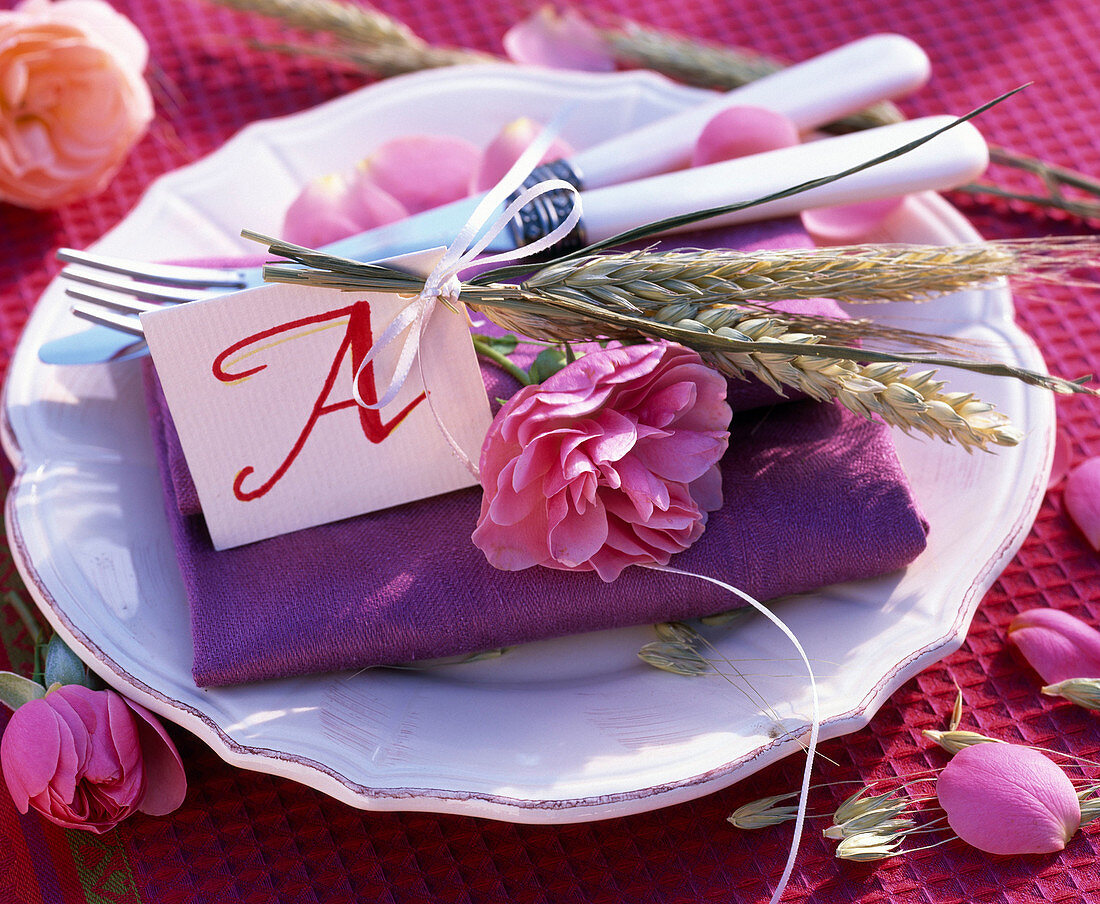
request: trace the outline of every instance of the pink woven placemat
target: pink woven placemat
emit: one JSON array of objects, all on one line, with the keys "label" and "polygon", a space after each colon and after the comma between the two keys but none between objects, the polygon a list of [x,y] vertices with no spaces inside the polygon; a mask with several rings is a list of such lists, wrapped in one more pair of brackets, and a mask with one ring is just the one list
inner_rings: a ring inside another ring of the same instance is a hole
[{"label": "pink woven placemat", "polygon": [[[20,817],[0,788],[0,904],[11,902],[502,902],[753,902],[766,900],[786,854],[790,826],[746,835],[724,822],[731,809],[751,798],[796,788],[801,765],[794,757],[729,790],[656,813],[569,827],[518,826],[456,817],[361,813],[287,780],[231,768],[193,738],[175,731],[192,787],[183,808],[166,819],[136,818],[103,837],[61,831],[34,816]],[[621,0],[584,6],[798,60],[873,31],[899,31],[922,43],[934,61],[934,80],[920,96],[902,104],[910,115],[964,111],[1026,80],[1036,85],[982,119],[989,141],[1100,177],[1100,53],[1095,42],[1100,0],[950,0],[936,5],[900,0],[781,0],[747,5],[708,0],[682,4]],[[122,217],[156,176],[211,151],[251,120],[300,110],[363,83],[360,77],[245,49],[242,38],[282,39],[279,29],[195,0],[118,0],[151,42],[159,119],[122,173],[102,197],[49,214],[0,208],[0,368],[5,368],[29,309],[57,267],[51,254],[58,245],[88,245]],[[945,756],[921,739],[921,729],[942,727],[959,684],[968,704],[964,728],[1100,758],[1100,721],[1084,711],[1040,698],[1035,681],[1004,650],[1005,627],[1017,611],[1049,605],[1100,621],[1100,560],[1066,518],[1055,486],[1020,554],[985,597],[963,648],[903,687],[864,730],[824,745],[820,781],[909,775],[945,763]],[[871,866],[834,860],[832,844],[809,832],[786,900],[824,902],[1077,901],[1100,897],[1095,830],[1085,830],[1059,856],[994,858],[952,843]],[[1100,369],[1100,295],[1067,288],[1019,296],[1019,317],[1056,371],[1071,376]],[[379,4],[428,40],[496,52],[505,28],[534,3],[389,0]],[[1100,226],[992,199],[952,198],[986,238],[1093,232]],[[1075,462],[1100,453],[1100,420],[1096,403],[1073,398],[1059,403],[1059,427]],[[0,609],[1,667],[25,668],[29,644],[9,609]],[[5,558],[0,590],[18,592],[18,579]],[[996,170],[1003,184],[1025,185],[1022,178]]]}]

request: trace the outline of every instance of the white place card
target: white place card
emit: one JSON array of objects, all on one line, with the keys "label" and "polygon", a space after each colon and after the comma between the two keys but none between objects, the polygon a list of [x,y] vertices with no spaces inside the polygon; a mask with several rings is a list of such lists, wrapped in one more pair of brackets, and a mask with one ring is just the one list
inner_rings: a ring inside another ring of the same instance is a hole
[{"label": "white place card", "polygon": [[[214,547],[223,549],[475,485],[475,479],[453,453],[433,416],[427,397],[458,444],[475,463],[492,417],[465,317],[438,304],[421,341],[424,380],[416,364],[396,399],[379,411],[358,406],[352,394],[352,379],[368,349],[410,299],[382,293],[356,293],[277,284],[142,314],[141,321],[191,471]],[[360,374],[359,387],[363,399],[376,402],[388,386],[402,342],[388,345]]]}]

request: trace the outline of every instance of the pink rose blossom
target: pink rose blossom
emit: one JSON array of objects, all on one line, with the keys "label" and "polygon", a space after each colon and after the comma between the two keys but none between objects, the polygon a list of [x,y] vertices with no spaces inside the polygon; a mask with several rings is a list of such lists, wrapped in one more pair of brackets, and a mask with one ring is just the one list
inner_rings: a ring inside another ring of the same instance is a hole
[{"label": "pink rose blossom", "polygon": [[1008,627],[1008,639],[1042,678],[1046,684],[1054,684],[1073,678],[1100,678],[1100,632],[1090,625],[1063,611],[1051,609],[1032,609],[1019,614]]},{"label": "pink rose blossom", "polygon": [[594,351],[568,365],[539,386],[526,386],[506,403],[491,425],[481,452],[482,509],[473,540],[494,567],[514,571],[537,565],[570,570],[595,570],[604,581],[612,581],[630,564],[667,564],[671,555],[689,547],[702,533],[709,513],[722,505],[721,479],[717,464],[728,444],[731,411],[725,400],[726,382],[693,351],[665,342]]},{"label": "pink rose blossom", "polygon": [[186,782],[180,756],[155,716],[110,690],[94,691],[80,685],[65,685],[17,708],[0,739],[0,758],[6,783],[20,813],[32,808],[57,825],[103,833],[136,811],[163,816],[181,805],[186,792]]},{"label": "pink rose blossom", "polygon": [[1000,854],[1048,853],[1062,850],[1081,824],[1080,804],[1072,782],[1055,763],[1036,750],[1012,744],[983,743],[964,748],[954,755],[937,780],[937,796],[948,817],[949,824],[963,841],[987,853]]},{"label": "pink rose blossom", "polygon": [[507,31],[503,39],[504,51],[513,62],[562,69],[598,72],[608,72],[615,70],[615,62],[611,52],[596,28],[574,9],[560,14],[551,7],[545,6]]},{"label": "pink rose blossom", "polygon": [[30,0],[13,10],[0,11],[0,200],[31,208],[54,208],[95,194],[105,188],[152,119],[154,105],[142,75],[148,52],[144,39],[130,21],[99,0]]}]

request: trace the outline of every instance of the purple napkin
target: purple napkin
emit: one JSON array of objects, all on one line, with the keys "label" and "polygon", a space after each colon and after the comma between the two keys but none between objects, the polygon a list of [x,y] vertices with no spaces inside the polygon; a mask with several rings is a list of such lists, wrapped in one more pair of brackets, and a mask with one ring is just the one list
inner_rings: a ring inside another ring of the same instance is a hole
[{"label": "purple napkin", "polygon": [[[635,568],[608,585],[592,573],[568,573],[536,568],[520,572],[495,571],[469,540],[479,512],[480,489],[461,491],[219,552],[211,546],[160,387],[150,366],[148,388],[151,423],[166,496],[169,521],[191,607],[195,682],[207,686],[453,655],[579,632],[697,616],[735,607],[737,600],[707,582]],[[803,401],[777,405],[778,398],[745,381],[730,386],[734,414],[729,453],[722,462],[725,507],[711,515],[702,539],[672,560],[677,568],[721,578],[761,600],[886,573],[906,565],[924,549],[926,527],[913,502],[886,429],[835,406]],[[724,237],[743,247],[806,245],[806,236],[785,220]],[[496,368],[482,368],[490,398],[509,396],[516,385]],[[818,301],[813,311],[836,310]]]}]

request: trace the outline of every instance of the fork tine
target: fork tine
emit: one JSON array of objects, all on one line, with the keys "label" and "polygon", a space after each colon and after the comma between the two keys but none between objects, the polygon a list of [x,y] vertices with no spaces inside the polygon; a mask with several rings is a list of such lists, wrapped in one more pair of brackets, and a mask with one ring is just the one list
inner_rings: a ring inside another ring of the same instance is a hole
[{"label": "fork tine", "polygon": [[93,304],[81,301],[72,303],[70,310],[76,316],[87,321],[141,338],[145,338],[140,322],[135,317],[107,310],[97,304]]},{"label": "fork tine", "polygon": [[79,301],[89,303],[108,310],[127,315],[136,316],[147,311],[159,309],[161,305],[151,302],[128,297],[124,295],[115,296],[104,292],[87,289],[67,287],[65,291],[68,296]]},{"label": "fork tine", "polygon": [[245,270],[185,266],[140,262],[64,248],[57,251],[57,257],[64,262],[80,264],[87,267],[122,274],[141,281],[153,282],[165,285],[201,288],[221,287],[228,289],[244,288],[247,284],[247,276]]},{"label": "fork tine", "polygon": [[222,293],[222,289],[210,290],[166,287],[132,280],[128,277],[71,264],[61,270],[60,277],[81,284],[124,294],[160,304],[178,304],[209,297]]}]

